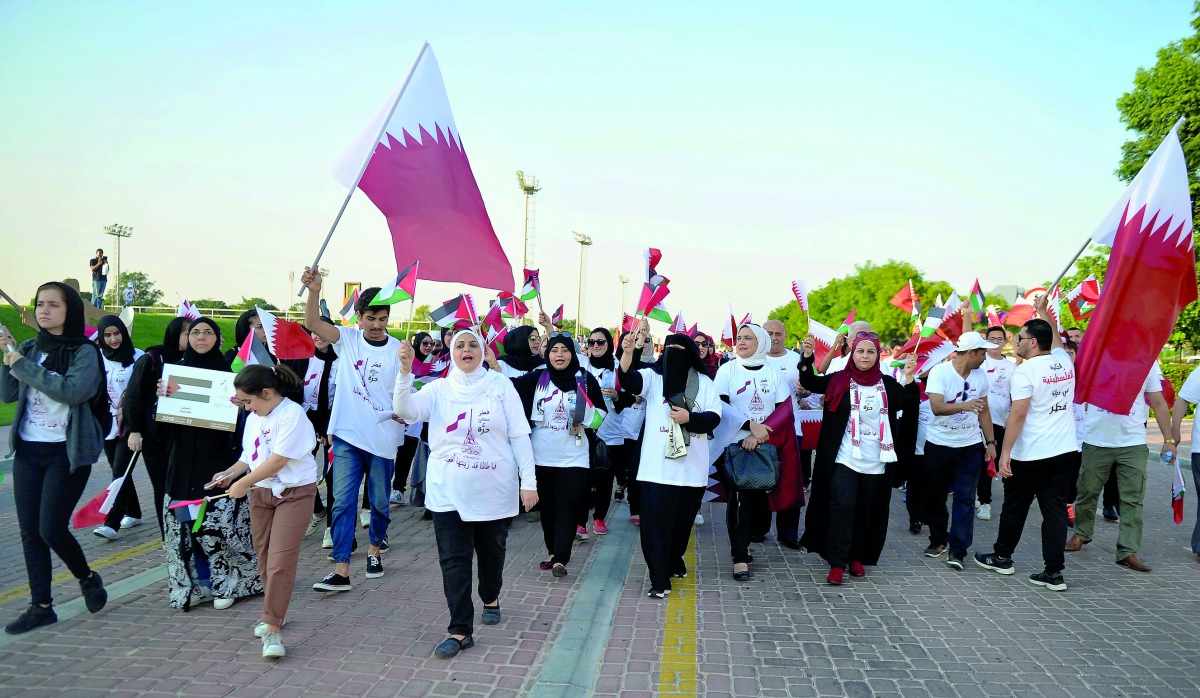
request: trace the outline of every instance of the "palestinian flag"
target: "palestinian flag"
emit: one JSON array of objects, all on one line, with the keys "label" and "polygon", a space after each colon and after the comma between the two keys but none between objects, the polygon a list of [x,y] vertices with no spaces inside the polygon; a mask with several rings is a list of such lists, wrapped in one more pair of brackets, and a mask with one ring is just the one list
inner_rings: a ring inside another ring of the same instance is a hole
[{"label": "palestinian flag", "polygon": [[794,280],[792,284],[793,293],[802,311],[806,313],[810,312],[810,308],[808,298],[808,292],[805,280]]},{"label": "palestinian flag", "polygon": [[585,428],[594,430],[600,427],[604,420],[605,416],[604,412],[596,408],[587,395],[585,374],[580,373],[576,378],[577,386],[576,392],[578,396],[583,402],[583,413],[580,422]]},{"label": "palestinian flag", "polygon": [[505,318],[515,319],[524,317],[528,312],[528,306],[513,294],[509,292],[502,291],[493,303],[501,308],[501,316]]},{"label": "palestinian flag", "polygon": [[174,511],[178,520],[182,523],[194,522],[192,528],[193,533],[198,532],[201,526],[207,510],[207,505],[210,498],[204,498],[196,500],[187,500],[178,502],[171,504],[168,508]]},{"label": "palestinian flag", "polygon": [[970,297],[970,303],[973,312],[978,313],[984,312],[985,307],[985,297],[981,289],[980,283],[977,277],[971,290]]},{"label": "palestinian flag", "polygon": [[269,366],[274,364],[267,349],[257,337],[256,333],[250,332],[231,364],[232,371],[236,373],[248,366],[259,364]]},{"label": "palestinian flag", "polygon": [[672,321],[670,314],[665,311],[662,302],[670,292],[667,282],[665,281],[656,287],[648,283],[644,284],[637,308],[637,314],[668,323]]},{"label": "palestinian flag", "polygon": [[553,314],[551,319],[553,326],[557,329],[561,329],[563,326],[565,305],[560,305],[558,309]]},{"label": "palestinian flag", "polygon": [[419,262],[415,262],[400,273],[388,284],[382,286],[376,297],[372,300],[371,305],[391,305],[415,298],[415,289],[417,278]]},{"label": "palestinian flag", "polygon": [[359,298],[359,290],[355,289],[351,295],[346,298],[345,306],[339,311],[345,325],[353,325],[356,321],[356,315],[355,306]]},{"label": "palestinian flag", "polygon": [[697,324],[693,323],[691,327],[685,333],[690,337],[694,339],[698,336],[699,332]]},{"label": "palestinian flag", "polygon": [[1172,504],[1174,523],[1179,524],[1183,523],[1184,513],[1184,505],[1185,485],[1178,458],[1175,459],[1175,473],[1172,488]]},{"label": "palestinian flag", "polygon": [[442,327],[453,327],[460,321],[466,321],[471,325],[478,325],[478,319],[469,294],[461,294],[446,302],[440,307],[430,312],[430,317],[433,322]]},{"label": "palestinian flag", "polygon": [[412,371],[414,378],[414,387],[418,390],[424,386],[434,381],[445,377],[448,373],[451,363],[448,357],[444,356],[439,359],[430,358],[428,362],[414,361],[412,367]]},{"label": "palestinian flag", "polygon": [[945,308],[936,307],[931,309],[921,329],[920,334],[922,338],[929,338],[936,334],[942,322],[945,311]]},{"label": "palestinian flag", "polygon": [[279,360],[304,359],[312,358],[315,354],[315,345],[309,332],[297,322],[277,318],[272,314],[260,307],[255,307],[266,336],[268,351]]},{"label": "palestinian flag", "polygon": [[535,299],[540,293],[539,269],[524,269],[524,283],[521,291],[519,297],[522,301],[527,301]]},{"label": "palestinian flag", "polygon": [[847,334],[851,325],[855,323],[855,317],[856,309],[855,307],[839,327],[836,334]]}]

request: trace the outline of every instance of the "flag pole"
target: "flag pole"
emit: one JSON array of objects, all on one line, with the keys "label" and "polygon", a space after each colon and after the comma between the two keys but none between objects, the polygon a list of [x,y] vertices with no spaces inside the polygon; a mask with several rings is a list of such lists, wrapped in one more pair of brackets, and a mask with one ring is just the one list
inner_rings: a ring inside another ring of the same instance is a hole
[{"label": "flag pole", "polygon": [[1073,256],[1070,261],[1058,276],[1048,287],[1048,292],[1058,285],[1061,281],[1070,271],[1078,259],[1084,252],[1092,241],[1090,237],[1088,237],[1078,251]]},{"label": "flag pole", "polygon": [[406,334],[410,336],[411,340],[413,326],[412,328],[415,312],[415,297],[411,299],[410,313],[407,330]]},{"label": "flag pole", "polygon": [[[349,188],[344,200],[312,264],[312,269],[317,267],[330,241],[333,234],[364,174],[376,146],[386,130],[386,128],[392,117],[425,52],[430,47],[426,40],[422,45],[402,84],[396,99],[379,129],[372,146],[372,150],[366,154],[353,183]],[[301,285],[296,297],[302,297],[307,286]]]}]

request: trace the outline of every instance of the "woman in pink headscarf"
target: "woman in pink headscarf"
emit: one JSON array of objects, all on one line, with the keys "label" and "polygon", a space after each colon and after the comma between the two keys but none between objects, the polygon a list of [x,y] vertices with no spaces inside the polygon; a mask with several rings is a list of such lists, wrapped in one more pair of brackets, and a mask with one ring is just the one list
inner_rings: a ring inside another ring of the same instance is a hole
[{"label": "woman in pink headscarf", "polygon": [[815,373],[812,335],[804,341],[800,368],[800,384],[810,392],[824,394],[824,415],[816,454],[802,546],[821,555],[831,565],[827,583],[841,585],[846,568],[852,576],[865,576],[865,565],[876,565],[886,537],[891,486],[899,484],[897,462],[913,450],[920,391],[912,377],[916,362],[910,359],[904,367],[905,386],[880,371],[880,346],[876,333],[859,332],[850,340],[850,360],[844,369],[822,377]]}]

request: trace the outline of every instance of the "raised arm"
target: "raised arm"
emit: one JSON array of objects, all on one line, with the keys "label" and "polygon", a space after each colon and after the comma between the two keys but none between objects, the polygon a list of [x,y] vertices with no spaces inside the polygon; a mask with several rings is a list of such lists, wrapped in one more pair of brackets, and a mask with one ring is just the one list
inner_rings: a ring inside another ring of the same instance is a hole
[{"label": "raised arm", "polygon": [[323,280],[320,274],[319,266],[316,267],[306,267],[301,276],[301,281],[308,289],[305,308],[305,324],[308,329],[331,344],[337,343],[340,339],[340,330],[334,325],[321,321],[320,304],[320,292],[323,286]]},{"label": "raised arm", "polygon": [[1037,299],[1035,305],[1036,312],[1039,318],[1045,321],[1051,326],[1052,334],[1051,350],[1064,348],[1061,335],[1058,330],[1057,323],[1053,316],[1049,313],[1048,304],[1049,291],[1040,295]]}]

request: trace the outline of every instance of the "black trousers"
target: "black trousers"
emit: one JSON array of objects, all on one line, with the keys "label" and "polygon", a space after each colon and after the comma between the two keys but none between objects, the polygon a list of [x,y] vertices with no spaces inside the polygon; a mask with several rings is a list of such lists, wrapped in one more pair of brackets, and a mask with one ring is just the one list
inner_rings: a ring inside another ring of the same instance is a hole
[{"label": "black trousers", "polygon": [[925,455],[914,455],[906,465],[906,478],[905,501],[906,508],[909,518],[910,525],[924,523],[926,516],[925,504],[927,488],[925,468]]},{"label": "black trousers", "polygon": [[537,465],[536,470],[538,495],[541,513],[540,520],[546,548],[553,562],[565,564],[569,562],[584,498],[589,486],[589,469],[580,467],[553,467]]},{"label": "black trousers", "polygon": [[733,564],[750,563],[749,545],[754,526],[764,511],[769,524],[770,514],[767,492],[742,492],[731,489],[727,484],[726,495],[726,520]]},{"label": "black trousers", "polygon": [[643,481],[639,482],[644,510],[639,532],[643,555],[648,567],[651,588],[657,590],[671,590],[671,573],[687,572],[684,557],[693,528],[695,515],[699,510],[705,488],[668,485]]},{"label": "black trousers", "polygon": [[891,493],[886,474],[871,475],[860,473],[840,463],[835,463],[830,482],[830,494],[828,560],[832,568],[845,567],[852,561],[861,561],[875,556],[870,551],[879,529],[886,531],[888,512],[887,501]]},{"label": "black trousers", "polygon": [[593,467],[589,469],[589,482],[587,491],[584,496],[582,510],[579,518],[578,525],[586,527],[589,518],[595,520],[606,520],[611,506],[613,489],[617,466],[612,460],[615,452],[620,452],[624,450],[623,446],[609,446],[610,468]]},{"label": "black trousers", "polygon": [[[112,508],[106,518],[105,524],[114,530],[120,530],[122,518],[127,515],[138,519],[142,518],[142,511],[133,480],[132,470],[117,495]],[[124,474],[135,453],[129,449],[125,437],[104,441],[104,450],[111,467],[114,480]]]},{"label": "black trousers", "polygon": [[628,503],[631,517],[639,516],[641,509],[641,493],[642,483],[638,481],[641,450],[641,440],[625,439],[626,476],[626,499]]},{"label": "black trousers", "polygon": [[413,460],[419,441],[416,437],[406,435],[402,444],[399,446],[395,460],[395,469],[392,486],[393,490],[405,492]]},{"label": "black trousers", "polygon": [[[987,463],[985,461],[980,471],[976,496],[981,504],[992,504],[992,484],[993,478],[988,475],[987,470]],[[996,440],[996,452],[998,457],[1003,448],[1004,438],[1004,426],[993,424],[994,439]]]},{"label": "black trousers", "polygon": [[507,539],[511,518],[487,521],[464,522],[456,511],[432,513],[445,594],[451,617],[447,634],[469,636],[473,634],[474,608],[471,595],[473,558],[478,558],[478,587],[479,595],[484,604],[492,604],[498,600],[502,587]]},{"label": "black trousers", "polygon": [[54,551],[78,580],[90,577],[91,571],[80,544],[70,531],[70,520],[86,486],[91,470],[90,464],[70,471],[66,443],[18,442],[12,470],[14,496],[32,603],[51,605],[52,565],[50,550]]},{"label": "black trousers", "polygon": [[1004,480],[1004,500],[994,552],[1001,557],[1011,557],[1021,537],[1028,513],[1033,501],[1037,500],[1043,518],[1041,533],[1043,557],[1047,573],[1061,571],[1065,566],[1064,544],[1068,528],[1066,498],[1072,473],[1078,470],[1081,454],[1076,450],[1049,458],[1031,461],[1012,461],[1012,476]]},{"label": "black trousers", "polygon": [[142,445],[142,462],[145,467],[151,483],[153,498],[153,504],[160,532],[160,537],[165,539],[163,502],[166,495],[166,484],[169,450],[166,442],[158,439],[143,438]]}]

